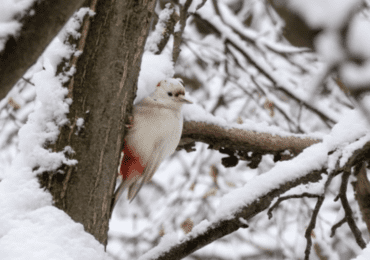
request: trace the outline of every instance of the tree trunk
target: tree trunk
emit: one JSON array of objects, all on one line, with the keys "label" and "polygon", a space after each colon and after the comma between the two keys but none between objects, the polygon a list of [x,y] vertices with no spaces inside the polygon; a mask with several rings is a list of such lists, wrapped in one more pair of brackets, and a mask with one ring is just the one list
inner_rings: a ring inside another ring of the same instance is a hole
[{"label": "tree trunk", "polygon": [[[83,52],[77,63],[77,72],[69,83],[69,94],[73,101],[69,112],[70,125],[63,127],[56,145],[56,150],[60,150],[69,145],[76,152],[71,156],[78,160],[78,164],[72,167],[63,166],[64,174],[44,173],[41,181],[52,193],[57,207],[63,210],[76,221],[82,223],[86,231],[92,234],[97,240],[106,245],[111,206],[111,202],[117,175],[117,170],[124,137],[124,122],[131,109],[138,78],[143,50],[156,0],[135,0],[97,1],[91,0],[92,7],[96,3],[96,14],[93,18],[88,30],[88,34]],[[84,127],[79,130],[76,124],[78,118],[84,119]]]}]

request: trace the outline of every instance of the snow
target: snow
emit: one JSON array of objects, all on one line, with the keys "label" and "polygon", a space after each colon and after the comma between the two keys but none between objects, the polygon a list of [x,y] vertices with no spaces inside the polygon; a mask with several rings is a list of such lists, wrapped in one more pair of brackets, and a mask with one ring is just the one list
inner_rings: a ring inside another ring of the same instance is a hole
[{"label": "snow", "polygon": [[[370,140],[370,134],[368,134],[369,124],[359,111],[353,110],[345,114],[328,135],[324,136],[323,142],[311,146],[307,148],[300,154],[292,160],[277,162],[273,168],[265,173],[257,176],[246,183],[243,187],[235,189],[223,196],[220,201],[215,214],[211,221],[205,220],[196,225],[191,232],[187,234],[184,238],[180,239],[173,235],[169,235],[173,240],[169,243],[163,243],[149,251],[139,259],[150,259],[161,252],[167,251],[170,247],[174,245],[204,232],[206,229],[219,221],[232,218],[234,213],[238,212],[242,208],[251,204],[272,190],[277,189],[282,185],[306,175],[314,170],[319,170],[328,166],[329,161],[335,162],[331,157],[337,158],[341,156],[341,167],[346,162],[356,149],[361,148],[365,142]],[[323,175],[323,179],[318,183],[298,186],[287,193],[286,195],[307,192],[319,194],[323,192],[323,186],[327,177]],[[214,122],[214,117],[204,113],[202,115],[203,120],[210,122]],[[337,148],[342,148],[330,156],[328,153]],[[243,219],[239,219],[244,224],[248,222]],[[201,108],[198,112],[192,111],[194,113],[200,114]],[[358,142],[351,143],[358,139]]]},{"label": "snow", "polygon": [[[162,40],[165,24],[170,17],[174,9],[169,9],[169,2],[165,9],[161,11],[159,16],[159,20],[153,33],[151,33],[147,40],[145,47],[145,51],[142,58],[141,68],[138,80],[138,87],[136,99],[134,100],[134,104],[136,104],[146,97],[153,93],[158,82],[164,79],[171,78],[175,75],[174,65],[172,59],[172,54],[173,36],[171,36],[166,46],[161,54],[157,55],[153,54],[158,51],[157,44]],[[180,25],[177,22],[176,26],[177,30]]]},{"label": "snow", "polygon": [[234,190],[223,197],[217,210],[214,221],[229,218],[232,214],[236,212],[241,208],[250,204],[266,194],[271,190],[276,189],[290,181],[304,176],[313,170],[321,169],[325,165],[327,157],[327,148],[320,143],[309,147],[291,161],[285,161],[276,163],[275,167],[269,171],[251,180],[241,188]]},{"label": "snow", "polygon": [[[62,32],[64,33],[59,34],[59,38],[61,39],[65,39],[67,35],[69,35],[73,37],[75,39],[79,39],[81,35],[80,34],[78,31],[83,21],[84,16],[87,14],[90,16],[94,16],[95,14],[95,12],[94,12],[87,7],[82,7],[84,8],[80,8],[74,15],[74,17],[75,19],[70,20],[68,26]],[[81,55],[80,54],[80,53],[75,54],[75,56]]]},{"label": "snow", "polygon": [[239,220],[242,224],[247,225],[248,225],[248,221],[241,217],[239,217]]},{"label": "snow", "polygon": [[[19,133],[19,144],[16,156],[11,165],[1,176],[0,192],[0,254],[4,259],[110,259],[102,246],[89,234],[84,231],[82,225],[76,223],[62,211],[52,206],[52,196],[40,188],[36,176],[40,172],[56,169],[63,163],[72,165],[78,162],[66,158],[64,153],[73,153],[72,147],[66,147],[63,152],[52,152],[44,148],[45,142],[52,142],[57,139],[60,126],[68,124],[66,116],[71,100],[66,98],[67,91],[62,87],[63,77],[55,77],[56,67],[63,58],[82,54],[63,44],[63,39],[67,34],[76,37],[80,37],[76,31],[85,14],[94,15],[86,8],[82,8],[70,24],[51,44],[35,66],[39,71],[31,78],[36,87],[24,93],[25,97],[32,99],[36,94],[36,104],[27,108],[33,111]],[[369,124],[358,111],[352,110],[343,116],[328,112],[327,117],[340,121],[329,134],[292,135],[301,137],[323,138],[323,142],[307,148],[298,156],[290,161],[278,162],[264,173],[253,178],[244,185],[223,196],[212,219],[200,221],[184,238],[173,232],[167,233],[161,240],[158,246],[148,252],[139,259],[149,259],[167,250],[174,245],[202,233],[209,227],[219,220],[231,218],[232,214],[274,189],[278,188],[287,182],[306,175],[313,170],[328,167],[329,172],[334,169],[336,161],[340,158],[340,166],[344,165],[354,151],[370,140],[368,132]],[[154,55],[150,44],[160,41],[163,27],[159,28],[149,41],[142,59],[136,103],[154,91],[156,85],[161,79],[174,77],[174,69],[169,46],[159,55]],[[309,22],[314,26],[339,27],[346,10],[355,5],[359,1],[331,0],[310,2],[297,0],[294,4],[298,12],[304,12]],[[213,116],[198,104],[184,106],[183,112],[185,120],[215,124],[226,129],[236,128],[282,136],[293,136],[277,127],[244,119],[242,124],[233,123],[223,118]],[[220,29],[223,38],[228,38],[249,55],[282,86],[301,99],[310,102],[305,91],[296,90],[293,84],[285,80],[247,48],[241,39],[235,35],[230,28],[226,28],[209,8],[200,9],[200,15]],[[0,37],[15,35],[20,26],[18,22],[8,20],[16,13],[21,13],[32,1],[1,1],[0,5],[9,8],[0,10]],[[349,44],[352,52],[368,57],[369,35],[354,28],[350,33]],[[321,52],[328,52],[327,59],[333,62],[341,59],[340,47],[333,45],[338,39],[336,35],[329,32],[320,39]],[[230,24],[259,44],[284,52],[298,52],[296,48],[273,44],[250,30],[241,29],[236,21],[229,19]],[[320,183],[298,186],[286,194],[308,191],[319,194],[323,189],[324,177]],[[367,80],[368,69],[359,76],[349,69],[349,75],[345,75],[347,80],[361,84]],[[216,98],[224,91],[219,78],[211,78],[214,84],[212,98]],[[334,3],[337,14],[328,22],[323,17],[325,12],[331,14]],[[370,252],[368,247],[356,259],[369,259]],[[327,104],[312,103],[321,111],[326,111]],[[160,14],[161,21],[165,21],[171,13],[167,11]],[[79,131],[84,125],[83,119],[79,118],[76,124]],[[366,23],[360,21],[358,26],[367,32]],[[201,1],[193,1],[190,9],[194,10]],[[192,168],[189,173],[195,176],[198,172]],[[212,38],[208,37],[204,42],[212,44]],[[316,9],[315,4],[322,8],[315,13],[311,12]],[[200,169],[202,160],[198,160],[196,166]],[[247,224],[247,220],[239,218],[240,223]],[[337,149],[333,154],[327,155],[332,149]],[[279,100],[269,96],[277,104]],[[73,68],[67,75],[73,75]],[[173,214],[170,209],[166,209],[169,214]],[[221,8],[224,15],[228,12]],[[220,53],[219,60],[224,58]]]},{"label": "snow", "polygon": [[[19,21],[23,16],[27,14],[27,10],[31,7],[35,0],[0,0],[0,7],[1,5],[0,12],[0,53],[4,49],[7,39],[12,36],[16,36],[22,27],[22,25]],[[18,17],[18,20],[15,20],[14,17]],[[33,15],[30,11],[28,15]]]},{"label": "snow", "polygon": [[178,242],[178,238],[176,234],[177,233],[168,233],[170,234],[165,234],[161,239],[157,247],[154,248],[150,251],[142,255],[139,259],[139,260],[143,260],[150,259],[157,257],[162,253],[163,249],[167,249],[172,247],[176,245]]},{"label": "snow", "polygon": [[317,51],[322,54],[322,58],[329,64],[333,64],[337,63],[341,61],[345,58],[345,54],[343,48],[341,44],[341,39],[339,34],[333,31],[325,31],[317,36],[315,39],[315,46]]},{"label": "snow", "polygon": [[[198,7],[198,5],[202,3],[203,0],[195,0],[191,1],[191,4],[188,9],[188,12],[191,13],[195,12],[197,7]],[[182,5],[184,5],[185,4],[187,0],[181,0],[178,2]]]},{"label": "snow", "polygon": [[340,72],[341,78],[343,79],[343,83],[350,87],[354,89],[358,88],[362,88],[366,86],[370,80],[370,61],[365,61],[362,65],[358,65],[353,63],[347,63],[342,66],[341,65]]},{"label": "snow", "polygon": [[172,78],[174,74],[174,70],[173,66],[172,57],[170,53],[164,50],[161,55],[156,55],[149,51],[145,51],[142,58],[141,70],[139,76],[138,83],[138,87],[136,99],[134,100],[134,104],[138,103],[144,98],[149,95],[153,93],[158,82],[164,79],[168,78]]},{"label": "snow", "polygon": [[[353,110],[346,114],[332,130],[331,133],[325,136],[322,143],[315,144],[303,150],[303,152],[290,161],[284,161],[276,163],[275,167],[245,184],[244,187],[234,190],[223,197],[221,201],[215,216],[215,220],[227,218],[228,216],[242,207],[250,204],[260,197],[264,195],[269,191],[278,188],[282,185],[297,178],[302,177],[314,170],[319,170],[327,165],[328,157],[329,152],[339,147],[343,147],[342,157],[340,162],[342,167],[344,165],[355,150],[361,148],[365,142],[370,140],[370,135],[368,132],[370,125],[359,111]],[[360,142],[348,145],[348,144],[362,137]]]},{"label": "snow", "polygon": [[177,22],[175,26],[174,25],[174,30],[175,34],[176,32],[180,32],[181,30],[181,26],[180,22]]},{"label": "snow", "polygon": [[[260,70],[264,72],[270,76],[277,88],[285,89],[289,94],[295,98],[304,102],[325,115],[326,117],[335,122],[337,122],[341,114],[335,112],[331,109],[329,109],[329,103],[320,102],[310,97],[304,87],[297,89],[295,84],[293,84],[290,80],[285,78],[278,74],[274,68],[263,59],[254,53],[251,48],[248,48],[246,42],[241,39],[239,35],[235,34],[230,27],[226,26],[221,20],[215,13],[213,9],[206,5],[211,5],[210,1],[207,1],[205,8],[201,8],[198,13],[201,17],[209,22],[222,33],[222,38],[227,39],[234,43],[240,50],[260,68]],[[273,102],[279,102],[279,99],[274,98]],[[267,98],[271,99],[274,97],[268,96]],[[284,103],[280,102],[280,105],[284,105]],[[256,72],[250,74],[257,74],[257,70]],[[245,33],[246,30],[242,31]]]},{"label": "snow", "polygon": [[361,16],[363,15],[359,15],[354,18],[350,24],[348,34],[348,38],[347,42],[349,50],[350,51],[355,55],[364,58],[370,58],[370,52],[369,48],[370,44],[370,22],[367,17]]},{"label": "snow", "polygon": [[370,256],[370,243],[368,243],[365,249],[362,251],[360,255],[359,255],[355,258],[352,260],[368,260]]},{"label": "snow", "polygon": [[[68,90],[62,86],[62,82],[66,80],[66,76],[55,76],[57,65],[64,59],[68,59],[75,50],[70,46],[63,44],[64,38],[68,35],[77,35],[75,31],[82,20],[77,18],[90,11],[86,9],[79,11],[47,48],[35,66],[31,69],[34,73],[31,81],[35,84],[34,90],[29,90],[24,93],[25,98],[32,98],[36,95],[34,107],[30,107],[33,111],[29,114],[27,122],[21,128],[18,134],[19,140],[17,152],[10,166],[5,168],[1,175],[2,179],[0,183],[0,251],[1,259],[7,260],[58,259],[94,259],[99,260],[111,258],[104,252],[104,247],[91,235],[85,232],[82,225],[73,221],[66,213],[52,206],[52,197],[50,193],[41,188],[36,174],[46,171],[54,171],[63,163],[69,165],[77,164],[76,160],[67,159],[64,153],[74,153],[70,146],[59,152],[53,152],[45,147],[45,143],[52,143],[56,141],[59,134],[59,128],[69,122],[65,114],[68,113],[71,100],[66,98]],[[20,12],[20,6],[24,6],[31,1],[6,1],[0,5],[8,10],[15,10]],[[79,120],[78,125],[83,127],[83,121]],[[72,69],[69,75],[74,74]],[[0,23],[0,28],[4,27]]]},{"label": "snow", "polygon": [[[236,30],[245,37],[250,40],[256,43],[259,47],[263,48],[265,46],[278,52],[286,53],[290,53],[301,52],[309,49],[300,48],[270,41],[270,40],[253,30],[247,27],[243,24],[241,22],[223,2],[218,2],[219,9],[221,16],[228,19],[224,19],[225,24],[229,25],[231,27]],[[201,12],[205,12],[207,10],[201,10]]]},{"label": "snow", "polygon": [[[353,16],[349,24],[348,33],[345,39],[348,42],[344,43],[341,35],[340,30],[347,21],[353,11],[361,6],[362,1],[358,0],[312,0],[308,1],[296,0],[289,0],[289,7],[299,13],[305,20],[311,28],[324,28],[323,32],[318,35],[315,39],[315,45],[316,49],[322,56],[325,61],[329,64],[341,64],[339,70],[341,78],[348,88],[361,88],[368,85],[370,78],[370,62],[367,60],[370,56],[370,52],[368,47],[370,43],[370,23],[367,17],[361,13]],[[361,65],[351,62],[346,62],[349,53],[354,58],[364,59]]]},{"label": "snow", "polygon": [[157,46],[158,44],[162,39],[166,29],[166,24],[174,10],[175,9],[169,9],[169,8],[171,4],[167,2],[166,7],[166,8],[162,10],[158,18],[158,22],[157,23],[154,32],[152,32],[146,43],[145,50],[149,51],[154,53],[158,51],[158,47]]},{"label": "snow", "polygon": [[[198,104],[191,104],[183,107],[184,120],[187,121],[203,122],[219,126],[225,129],[229,129],[233,128],[240,129],[247,131],[253,131],[263,133],[270,133],[271,135],[286,136],[294,136],[302,138],[316,138],[321,139],[324,135],[321,133],[312,133],[308,135],[297,134],[293,134],[289,132],[285,131],[278,127],[273,125],[268,125],[268,123],[264,122],[257,123],[251,120],[244,119],[242,124],[230,122],[223,118],[214,116],[208,112]],[[189,99],[192,100],[191,96]]]},{"label": "snow", "polygon": [[346,21],[350,10],[352,10],[357,7],[361,4],[361,0],[289,0],[289,7],[296,11],[303,17],[310,27],[315,28],[340,28]]},{"label": "snow", "polygon": [[169,233],[164,235],[157,246],[140,257],[139,260],[143,260],[155,258],[161,254],[182,241],[184,241],[204,232],[210,223],[206,220],[203,220],[203,221],[193,228],[191,232],[182,239],[180,240],[176,233]]},{"label": "snow", "polygon": [[[40,196],[35,196],[34,192],[38,187],[38,183],[34,183],[35,187],[30,188],[28,192],[21,195],[27,195],[28,203],[33,202],[34,208],[22,212],[18,212],[18,216],[12,216],[11,220],[1,216],[2,227],[6,226],[8,230],[1,229],[0,250],[1,259],[5,260],[24,259],[34,260],[45,259],[65,260],[66,259],[97,259],[95,260],[109,259],[104,252],[104,247],[95,240],[93,236],[85,232],[82,225],[73,221],[70,217],[63,212],[52,206],[49,206],[51,202],[51,196],[43,196],[41,193]],[[21,200],[25,201],[24,197],[19,199],[18,203],[14,204],[14,212],[18,209],[26,209],[26,205],[20,204]],[[7,212],[1,212],[2,216],[9,217],[9,207],[7,207]]]},{"label": "snow", "polygon": [[361,88],[368,85],[368,83],[370,80],[370,52],[368,47],[370,44],[370,23],[367,18],[360,15],[358,15],[352,21],[349,28],[347,41],[348,47],[348,51],[354,56],[365,60],[362,64],[351,63],[349,62],[345,63],[340,69],[340,73],[344,83],[348,86],[352,88]]},{"label": "snow", "polygon": [[[209,0],[204,8],[199,10],[199,15],[215,26],[221,32],[223,41],[227,39],[233,42],[276,81],[278,86],[285,89],[299,100],[303,100],[337,123],[330,133],[324,136],[320,134],[311,134],[305,136],[323,138],[323,142],[311,146],[305,149],[301,154],[290,161],[284,161],[276,163],[273,168],[261,175],[255,177],[249,181],[242,187],[238,188],[223,196],[212,219],[203,221],[196,225],[191,232],[181,238],[174,232],[166,234],[172,240],[166,238],[156,247],[146,253],[141,259],[148,259],[168,250],[172,246],[201,233],[218,221],[231,218],[233,213],[257,200],[272,190],[277,189],[288,182],[304,176],[313,171],[327,167],[329,173],[334,169],[338,160],[340,161],[340,167],[344,165],[356,149],[362,148],[364,143],[370,141],[370,135],[368,134],[369,124],[359,111],[352,110],[345,114],[337,113],[331,109],[327,109],[333,104],[312,100],[307,93],[308,86],[314,85],[319,82],[312,83],[312,79],[302,90],[296,87],[297,82],[290,82],[256,55],[251,50],[229,27],[225,26],[213,11]],[[298,11],[303,13],[312,26],[330,28],[317,38],[317,44],[321,53],[325,54],[325,58],[328,63],[334,63],[342,60],[345,56],[343,52],[339,37],[334,30],[340,27],[348,13],[359,1],[348,1],[344,0],[338,1],[329,0],[323,1],[298,1],[293,1],[294,8]],[[257,123],[243,118],[243,124],[237,124],[223,118],[214,116],[207,112],[214,103],[205,108],[197,104],[184,106],[183,113],[186,121],[204,122],[217,125],[226,129],[235,128],[260,132],[267,132],[276,135],[284,136],[293,134],[283,131],[279,127],[270,126],[266,123]],[[322,194],[327,175],[322,175],[323,179],[318,183],[299,186],[289,191],[285,195],[307,192],[318,194]],[[258,44],[270,47],[267,40],[253,32],[240,27],[237,22],[228,18],[227,22],[233,28]],[[209,98],[214,100],[226,89],[221,89],[220,77],[208,77],[212,90]],[[359,51],[368,45],[367,41],[368,33],[360,43],[353,44],[353,52]],[[275,49],[284,52],[297,52],[303,50],[284,48],[274,44]],[[305,242],[304,238],[300,237],[300,246],[296,248],[303,249]],[[205,37],[204,44],[212,43],[211,37]],[[227,17],[226,9],[220,8],[222,14]],[[365,71],[361,79],[368,82]],[[277,99],[271,98],[275,104],[281,101]],[[361,53],[361,55],[368,55],[367,50]],[[196,169],[199,162],[195,160],[194,164]],[[200,51],[195,50],[200,56],[204,57]],[[238,219],[243,223],[248,223],[243,219]],[[323,65],[319,71],[326,70]],[[323,247],[325,241],[319,240]],[[192,175],[192,170],[185,169]],[[327,154],[335,149],[333,154]],[[220,61],[224,58],[220,54]],[[194,179],[190,177],[190,184]],[[316,11],[317,5],[320,9]],[[316,78],[320,79],[321,74]],[[354,38],[359,36],[350,36]]]},{"label": "snow", "polygon": [[82,130],[80,129],[84,128],[84,120],[83,118],[79,118],[76,120],[77,132],[76,130],[76,135],[78,135],[78,133]]}]

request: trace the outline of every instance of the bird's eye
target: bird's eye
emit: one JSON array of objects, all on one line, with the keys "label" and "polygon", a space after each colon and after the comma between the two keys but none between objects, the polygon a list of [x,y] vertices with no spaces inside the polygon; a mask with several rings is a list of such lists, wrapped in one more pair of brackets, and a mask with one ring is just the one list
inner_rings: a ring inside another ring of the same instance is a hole
[{"label": "bird's eye", "polygon": [[172,92],[168,92],[168,94],[167,92],[168,96],[172,97],[171,96],[173,95]]},{"label": "bird's eye", "polygon": [[175,97],[178,97],[179,95],[179,93],[177,93],[176,92]]}]

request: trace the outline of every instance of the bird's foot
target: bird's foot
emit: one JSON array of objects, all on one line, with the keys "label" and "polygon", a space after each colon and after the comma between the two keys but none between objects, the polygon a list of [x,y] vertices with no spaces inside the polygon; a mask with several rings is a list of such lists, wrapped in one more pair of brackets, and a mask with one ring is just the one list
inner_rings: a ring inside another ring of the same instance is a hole
[{"label": "bird's foot", "polygon": [[129,124],[125,124],[125,127],[129,129],[133,127],[133,116],[128,116]]}]

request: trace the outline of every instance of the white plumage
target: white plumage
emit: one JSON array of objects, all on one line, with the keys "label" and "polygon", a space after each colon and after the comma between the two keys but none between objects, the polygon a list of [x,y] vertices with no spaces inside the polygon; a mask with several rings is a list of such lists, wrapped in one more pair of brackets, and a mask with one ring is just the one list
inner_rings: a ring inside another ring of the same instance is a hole
[{"label": "white plumage", "polygon": [[186,103],[193,103],[184,98],[185,92],[185,88],[183,87],[181,79],[166,79],[158,82],[155,92],[134,106],[133,113],[133,125],[129,130],[125,138],[124,157],[121,164],[120,173],[123,178],[122,182],[116,192],[114,204],[115,205],[121,193],[128,187],[128,199],[133,200],[144,183],[148,183],[163,160],[174,152],[179,143],[181,136],[183,124],[182,105]]}]

